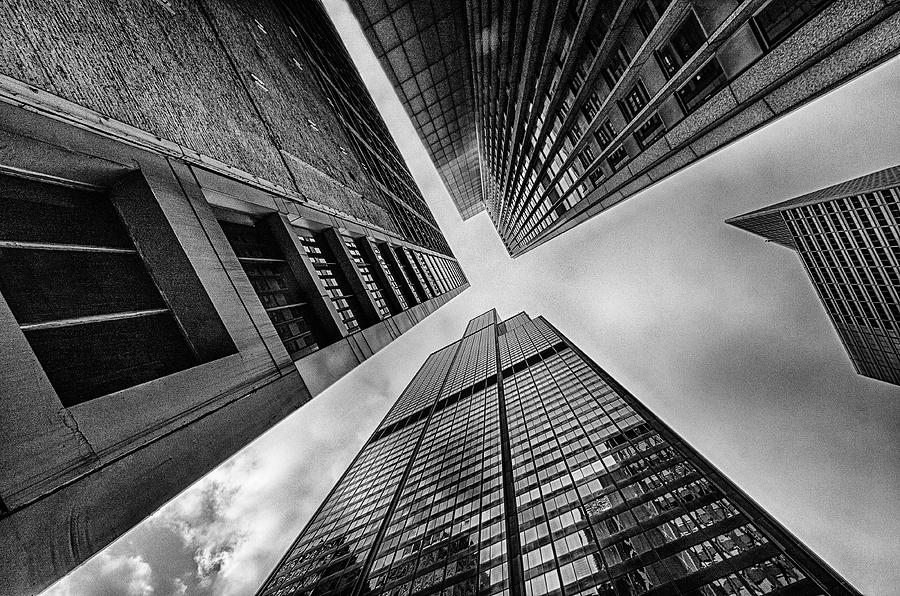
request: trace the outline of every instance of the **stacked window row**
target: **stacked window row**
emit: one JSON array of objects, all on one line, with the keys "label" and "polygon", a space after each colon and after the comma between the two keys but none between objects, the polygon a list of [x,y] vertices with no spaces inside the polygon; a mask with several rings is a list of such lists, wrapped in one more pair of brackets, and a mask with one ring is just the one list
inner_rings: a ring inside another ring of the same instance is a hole
[{"label": "stacked window row", "polygon": [[380,280],[372,271],[380,265],[370,263],[368,258],[364,254],[359,245],[365,239],[358,239],[346,234],[342,234],[342,238],[349,254],[359,270],[363,283],[372,296],[381,317],[386,318],[392,315],[392,313],[385,296],[390,290],[382,287]]},{"label": "stacked window row", "polygon": [[386,416],[380,427],[385,427],[423,409],[431,406],[438,398],[457,351],[458,342],[431,354]]},{"label": "stacked window row", "polygon": [[457,596],[507,593],[507,576],[497,387],[493,386],[462,399],[432,415],[423,439],[376,557],[368,583],[374,593],[395,596],[423,596],[440,592]]},{"label": "stacked window row", "polygon": [[[527,244],[576,203],[632,159],[655,143],[660,137],[706,101],[828,4],[827,0],[812,0],[802,3],[773,0],[758,10],[751,18],[730,30],[727,39],[717,40],[718,49],[701,63],[691,59],[706,46],[710,34],[723,24],[721,11],[699,3],[686,12],[672,32],[653,50],[653,60],[645,60],[638,75],[625,77],[647,38],[655,33],[655,26],[671,2],[667,0],[643,0],[631,14],[602,66],[594,59],[615,18],[615,6],[599,8],[592,19],[586,41],[570,58],[578,65],[568,87],[542,96],[537,103],[529,146],[535,148],[534,157],[506,194],[510,205],[501,218],[505,240],[512,249]],[[550,105],[560,93],[564,98],[552,122],[544,122]],[[689,62],[694,71],[689,77],[681,71]],[[681,83],[675,88],[667,83],[676,76]],[[627,127],[633,133],[623,139],[619,133]],[[560,56],[558,70],[561,75],[566,56]],[[581,16],[565,20],[574,28]],[[627,89],[619,83],[627,78]],[[656,109],[644,110],[652,102]],[[663,90],[665,97],[655,98]]]},{"label": "stacked window row", "polygon": [[219,222],[227,238],[287,351],[295,360],[315,351],[319,347],[308,323],[313,316],[307,299],[290,270],[282,250],[265,226],[260,224],[255,226],[224,222]]},{"label": "stacked window row", "polygon": [[560,339],[539,319],[535,321],[529,321],[511,329],[499,337],[499,346],[501,369],[505,369],[511,365],[522,361],[548,348]]},{"label": "stacked window row", "polygon": [[364,318],[358,299],[353,293],[345,274],[341,269],[330,246],[323,238],[304,231],[300,233],[299,237],[314,268],[328,295],[349,333],[353,333],[361,328],[360,321]]},{"label": "stacked window row", "polygon": [[389,266],[384,254],[390,251],[386,244],[379,243],[375,244],[373,253],[376,261],[381,268],[402,309],[405,310],[410,306],[406,298],[409,292],[402,290],[398,278],[394,273],[393,268]]},{"label": "stacked window row", "polygon": [[307,595],[312,593],[324,595],[350,593],[360,579],[367,559],[421,432],[425,422],[419,421],[366,446],[314,516],[262,591],[265,596]]},{"label": "stacked window row", "polygon": [[[220,221],[222,228],[288,352],[295,359],[302,358],[333,340],[315,327],[316,317],[309,298],[301,287],[270,227],[263,223],[238,223]],[[352,287],[348,271],[340,263],[335,251],[344,249],[357,266],[360,280],[370,291],[380,319],[387,318],[408,307],[407,297],[412,294],[414,285],[401,275],[402,282],[397,282],[398,268],[390,266],[383,255],[401,251],[411,256],[421,254],[411,249],[393,249],[384,243],[368,245],[365,238],[358,238],[345,234],[341,238],[344,246],[332,246],[323,232],[316,233],[310,230],[294,228],[316,274],[349,334],[379,322],[377,317],[367,315]],[[425,280],[425,271],[433,271],[437,279],[443,280],[442,271],[454,271],[453,282],[463,279],[460,267],[455,261],[421,253],[422,261],[417,270],[417,279]],[[441,283],[433,297],[459,286]],[[392,309],[386,298],[387,293],[394,300]],[[364,243],[369,250],[360,249]]]},{"label": "stacked window row", "polygon": [[495,329],[492,325],[464,338],[459,344],[459,350],[441,393],[442,397],[452,395],[465,388],[472,386],[497,372],[495,352]]},{"label": "stacked window row", "polygon": [[[0,292],[59,398],[66,407],[189,368],[209,359],[200,357],[157,285],[157,279],[148,270],[115,205],[104,193],[51,184],[0,174],[0,201],[4,205],[0,223]],[[223,342],[224,351],[234,353],[234,346]],[[210,329],[221,322],[209,320]]]},{"label": "stacked window row", "polygon": [[861,373],[887,380],[900,381],[900,260],[900,192],[895,188],[790,209],[782,212],[809,274]]},{"label": "stacked window row", "polygon": [[576,354],[567,349],[503,381],[507,407],[526,595],[595,593],[622,596],[636,594],[677,594],[689,585],[693,595],[764,594],[804,579],[803,574],[693,466],[652,429],[651,425],[584,363]]}]

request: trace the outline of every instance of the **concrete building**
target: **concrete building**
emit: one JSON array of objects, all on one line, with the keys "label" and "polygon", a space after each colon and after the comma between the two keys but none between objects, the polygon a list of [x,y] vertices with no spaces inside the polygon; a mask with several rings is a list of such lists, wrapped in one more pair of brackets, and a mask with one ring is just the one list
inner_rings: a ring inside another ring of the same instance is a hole
[{"label": "concrete building", "polygon": [[468,284],[319,2],[284,3],[273,0],[134,0],[98,2],[3,3],[0,10],[0,347],[0,594],[35,594],[136,524],[180,491],[466,288]]},{"label": "concrete building", "polygon": [[432,595],[601,596],[858,595],[855,590],[542,317],[531,319],[525,312],[501,322],[493,310],[470,321],[461,340],[431,354],[257,594],[261,596],[428,596]]},{"label": "concrete building", "polygon": [[731,224],[798,252],[809,277],[858,373],[900,386],[900,166],[895,166],[798,197],[727,220]]},{"label": "concrete building", "polygon": [[512,257],[524,253],[733,141],[897,54],[900,47],[900,3],[896,0],[726,0],[632,0],[613,2],[590,0],[500,2],[348,0],[464,219],[486,209]]}]

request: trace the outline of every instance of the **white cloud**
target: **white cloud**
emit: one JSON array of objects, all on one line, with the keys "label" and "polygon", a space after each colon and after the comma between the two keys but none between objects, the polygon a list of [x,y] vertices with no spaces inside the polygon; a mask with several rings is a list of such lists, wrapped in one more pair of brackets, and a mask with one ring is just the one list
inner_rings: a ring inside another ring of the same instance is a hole
[{"label": "white cloud", "polygon": [[152,596],[155,592],[152,582],[152,567],[138,555],[114,556],[104,551],[89,561],[81,568],[81,572],[69,575],[46,592],[44,596]]}]

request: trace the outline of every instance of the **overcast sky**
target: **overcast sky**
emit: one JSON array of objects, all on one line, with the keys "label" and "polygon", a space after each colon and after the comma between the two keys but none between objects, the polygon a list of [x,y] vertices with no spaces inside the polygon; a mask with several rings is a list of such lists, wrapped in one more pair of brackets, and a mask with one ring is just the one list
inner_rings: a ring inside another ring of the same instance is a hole
[{"label": "overcast sky", "polygon": [[874,596],[894,596],[900,581],[900,388],[856,375],[794,252],[723,224],[723,219],[900,162],[900,57],[700,162],[516,260],[509,259],[486,213],[462,223],[391,87],[342,0],[325,1],[427,200],[473,286],[231,459],[45,593],[78,596],[200,594],[226,596],[253,594],[429,353],[459,338],[468,319],[495,306],[503,318],[521,311],[545,316],[863,593]]}]

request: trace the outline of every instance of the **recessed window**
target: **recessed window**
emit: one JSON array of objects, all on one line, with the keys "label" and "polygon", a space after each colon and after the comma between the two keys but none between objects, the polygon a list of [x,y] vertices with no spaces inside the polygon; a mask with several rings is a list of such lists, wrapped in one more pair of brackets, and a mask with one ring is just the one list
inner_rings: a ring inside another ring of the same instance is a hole
[{"label": "recessed window", "polygon": [[694,14],[690,13],[678,27],[667,42],[660,47],[656,52],[657,59],[666,77],[670,78],[675,75],[685,62],[687,62],[706,41],[706,36]]},{"label": "recessed window", "polygon": [[760,34],[766,44],[770,48],[781,41],[815,15],[818,10],[828,4],[828,0],[773,0],[758,12],[754,20]]},{"label": "recessed window", "polygon": [[634,136],[639,145],[642,149],[646,148],[658,139],[665,132],[665,128],[663,122],[658,113],[654,113],[651,117],[635,130]]},{"label": "recessed window", "polygon": [[617,149],[611,152],[607,159],[607,163],[612,170],[614,172],[618,171],[621,167],[629,158],[627,151],[624,146],[619,146]]},{"label": "recessed window", "polygon": [[309,325],[313,315],[296,279],[291,271],[281,248],[263,224],[245,225],[222,221],[221,225],[223,230],[288,353],[295,359],[305,356],[318,348]]},{"label": "recessed window", "polygon": [[672,0],[643,0],[634,11],[635,16],[639,26],[645,36],[648,36]]},{"label": "recessed window", "polygon": [[636,117],[647,104],[649,100],[649,95],[642,81],[638,80],[636,84],[631,89],[619,102],[620,108],[626,120],[629,121]]},{"label": "recessed window", "polygon": [[[374,254],[393,289],[403,310],[408,309],[407,299],[411,294],[411,290],[405,283],[399,271],[395,271],[389,264],[387,260],[391,257],[388,253],[389,249],[386,244],[376,244]],[[392,258],[389,262],[393,263]]]},{"label": "recessed window", "polygon": [[616,132],[613,128],[609,119],[607,118],[598,128],[595,132],[595,137],[601,149],[605,149],[612,141],[616,137]]},{"label": "recessed window", "polygon": [[376,274],[379,264],[375,262],[370,252],[364,249],[365,238],[355,238],[344,232],[342,238],[351,257],[357,266],[364,284],[371,294],[380,314],[384,318],[390,317],[392,313],[389,302],[385,295],[389,295],[390,289],[383,286],[384,278]]},{"label": "recessed window", "polygon": [[202,361],[186,338],[178,322],[154,282],[110,199],[103,193],[0,175],[0,197],[5,207],[0,223],[0,290],[63,405],[67,407],[195,366]]},{"label": "recessed window", "polygon": [[339,264],[331,247],[324,237],[313,235],[311,231],[303,230],[299,235],[299,239],[304,247],[311,262],[330,299],[350,334],[357,331],[366,323],[358,298],[353,292],[349,282]]},{"label": "recessed window", "polygon": [[627,51],[623,45],[619,44],[613,52],[608,60],[603,72],[608,84],[612,89],[627,69],[630,62],[630,57]]},{"label": "recessed window", "polygon": [[675,94],[687,114],[704,102],[723,86],[727,83],[727,78],[717,59],[713,57],[696,72]]}]

